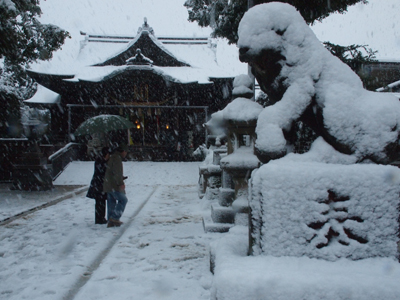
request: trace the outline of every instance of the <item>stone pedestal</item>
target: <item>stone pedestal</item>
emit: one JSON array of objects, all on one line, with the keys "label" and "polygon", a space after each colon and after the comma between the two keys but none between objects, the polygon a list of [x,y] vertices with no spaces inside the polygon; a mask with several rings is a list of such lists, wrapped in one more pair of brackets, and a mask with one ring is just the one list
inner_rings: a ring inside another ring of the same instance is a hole
[{"label": "stone pedestal", "polygon": [[254,154],[255,120],[252,122],[229,122],[228,133],[228,154],[221,158],[219,162],[222,171],[221,186],[219,192],[218,203],[211,204],[211,220],[213,224],[207,224],[203,221],[206,231],[210,231],[227,232],[234,224],[248,225],[248,216],[250,211],[247,198],[248,194],[248,180],[251,176],[251,172],[261,164],[258,159]]}]

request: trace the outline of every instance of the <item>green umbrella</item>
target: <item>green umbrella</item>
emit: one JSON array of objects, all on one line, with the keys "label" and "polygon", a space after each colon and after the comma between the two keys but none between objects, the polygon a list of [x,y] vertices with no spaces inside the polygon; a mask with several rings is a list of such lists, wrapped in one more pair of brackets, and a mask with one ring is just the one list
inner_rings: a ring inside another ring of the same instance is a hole
[{"label": "green umbrella", "polygon": [[74,134],[75,136],[79,136],[97,133],[104,133],[115,130],[122,130],[131,128],[135,126],[133,123],[120,116],[116,115],[100,115],[89,119],[82,123],[77,129]]}]

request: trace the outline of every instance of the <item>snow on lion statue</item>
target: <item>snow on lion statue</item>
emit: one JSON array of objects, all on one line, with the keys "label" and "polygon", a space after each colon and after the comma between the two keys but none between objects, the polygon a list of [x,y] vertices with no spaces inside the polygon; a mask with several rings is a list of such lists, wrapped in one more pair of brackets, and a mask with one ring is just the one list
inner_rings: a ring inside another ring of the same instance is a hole
[{"label": "snow on lion statue", "polygon": [[368,91],[364,89],[360,78],[345,64],[326,50],[294,7],[286,3],[273,2],[254,6],[246,13],[240,23],[238,32],[239,36],[238,44],[240,61],[248,63],[262,90],[266,93],[273,104],[265,108],[259,116],[256,129],[257,139],[255,147],[257,156],[263,162],[284,156],[289,146],[284,133],[289,132],[293,123],[300,120],[309,126],[337,151],[354,156],[358,162],[368,160],[378,163],[389,163],[397,158],[400,126],[400,101],[392,95]]}]

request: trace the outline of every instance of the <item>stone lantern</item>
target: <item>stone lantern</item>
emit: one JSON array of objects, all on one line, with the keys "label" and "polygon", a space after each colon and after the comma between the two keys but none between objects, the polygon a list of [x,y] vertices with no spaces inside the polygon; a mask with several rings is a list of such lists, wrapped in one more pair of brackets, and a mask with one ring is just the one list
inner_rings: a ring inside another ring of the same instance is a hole
[{"label": "stone lantern", "polygon": [[227,148],[225,144],[226,140],[225,128],[222,125],[221,111],[220,111],[213,114],[210,120],[205,124],[208,134],[207,144],[211,153],[209,151],[207,157],[203,163],[199,168],[199,173],[201,181],[199,193],[200,199],[205,195],[208,200],[214,200],[219,198],[222,176],[222,171],[220,167],[220,159],[225,156],[227,152]]},{"label": "stone lantern", "polygon": [[36,115],[32,115],[34,117],[23,120],[22,124],[24,128],[25,133],[28,138],[28,144],[24,151],[20,153],[16,153],[17,159],[17,163],[13,167],[13,174],[12,189],[32,191],[40,191],[52,189],[53,187],[51,172],[47,164],[47,159],[42,152],[39,146],[39,142],[43,135],[46,131],[47,125],[38,119]]},{"label": "stone lantern", "polygon": [[234,99],[222,110],[223,118],[227,135],[227,155],[220,160],[220,166],[223,171],[223,178],[228,176],[229,180],[222,180],[222,186],[218,205],[212,205],[212,218],[214,222],[229,223],[247,223],[248,204],[247,195],[248,184],[247,183],[252,171],[260,166],[260,162],[254,153],[255,135],[255,129],[258,117],[263,108],[261,105],[250,99],[253,95],[251,79],[246,75],[241,75],[235,78],[233,94]]}]

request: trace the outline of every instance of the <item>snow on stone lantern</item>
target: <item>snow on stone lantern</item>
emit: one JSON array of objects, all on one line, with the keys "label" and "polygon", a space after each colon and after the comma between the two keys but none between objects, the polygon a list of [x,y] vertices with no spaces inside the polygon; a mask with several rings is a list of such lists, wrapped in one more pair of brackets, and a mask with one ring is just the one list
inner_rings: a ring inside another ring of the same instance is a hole
[{"label": "snow on stone lantern", "polygon": [[[222,186],[220,196],[219,206],[215,205],[212,206],[212,217],[214,221],[221,219],[227,222],[235,223],[239,221],[239,216],[243,216],[242,213],[248,213],[247,190],[248,186],[247,182],[253,170],[259,167],[260,162],[254,153],[255,135],[255,129],[258,117],[263,108],[261,105],[250,99],[253,95],[252,85],[252,81],[248,75],[241,75],[236,77],[234,81],[233,100],[222,110],[223,118],[227,134],[227,141],[228,155],[221,159],[220,164],[221,169],[231,178],[234,186]],[[245,217],[246,222],[248,217]]]},{"label": "snow on stone lantern", "polygon": [[34,110],[23,111],[21,119],[21,122],[24,128],[24,132],[28,139],[26,148],[21,153],[14,153],[17,157],[16,163],[13,166],[12,185],[11,189],[17,190],[36,191],[43,191],[52,189],[53,187],[51,171],[48,167],[47,158],[41,150],[39,144],[41,137],[45,134],[48,125],[41,120],[37,110],[33,109]]},{"label": "snow on stone lantern", "polygon": [[226,138],[225,129],[223,125],[223,120],[221,116],[221,111],[212,114],[211,118],[205,125],[208,134],[207,145],[209,147],[207,151],[206,157],[199,169],[200,180],[199,193],[200,199],[205,195],[208,200],[214,200],[219,198],[222,176],[222,171],[220,167],[220,163],[221,157],[226,156],[227,150],[225,143]]}]

